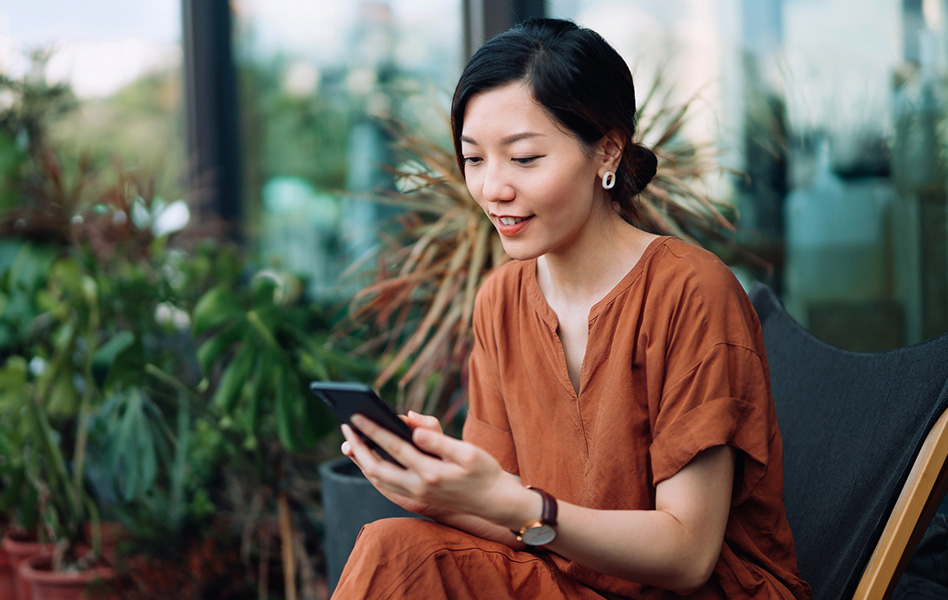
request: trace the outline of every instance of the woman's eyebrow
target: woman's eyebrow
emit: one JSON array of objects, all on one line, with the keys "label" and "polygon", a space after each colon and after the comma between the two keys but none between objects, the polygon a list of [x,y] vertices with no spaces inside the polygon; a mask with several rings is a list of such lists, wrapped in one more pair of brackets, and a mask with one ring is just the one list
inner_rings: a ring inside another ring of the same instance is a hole
[{"label": "woman's eyebrow", "polygon": [[[519,133],[508,136],[501,139],[501,145],[509,145],[518,141],[535,137],[540,137],[544,134],[533,132],[522,132],[524,133]],[[461,135],[459,140],[462,142],[474,145],[478,145],[478,143],[473,139],[467,136]]]}]

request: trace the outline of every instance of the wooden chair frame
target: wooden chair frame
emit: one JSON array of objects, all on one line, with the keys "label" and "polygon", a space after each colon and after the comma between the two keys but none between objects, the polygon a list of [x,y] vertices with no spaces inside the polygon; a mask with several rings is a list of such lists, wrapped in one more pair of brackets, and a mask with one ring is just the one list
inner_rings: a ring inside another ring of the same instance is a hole
[{"label": "wooden chair frame", "polygon": [[912,557],[924,533],[948,490],[948,410],[946,410],[927,435],[878,542],[865,568],[854,596],[855,600],[882,600],[889,598]]}]

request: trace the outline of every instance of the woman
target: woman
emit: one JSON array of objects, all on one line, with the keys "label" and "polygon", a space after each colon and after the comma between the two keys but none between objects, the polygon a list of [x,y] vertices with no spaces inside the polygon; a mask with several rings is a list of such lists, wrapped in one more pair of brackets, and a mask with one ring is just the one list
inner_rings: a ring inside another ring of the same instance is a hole
[{"label": "woman", "polygon": [[453,100],[452,123],[458,160],[469,190],[495,226],[512,261],[487,279],[479,292],[474,315],[475,346],[470,361],[470,407],[461,441],[443,435],[436,418],[411,413],[406,417],[421,452],[364,419],[353,422],[407,468],[382,460],[345,426],[343,449],[382,493],[405,508],[430,518],[386,520],[364,527],[337,588],[336,598],[663,598],[678,594],[698,598],[809,598],[809,588],[800,578],[782,502],[781,442],[769,389],[766,359],[754,309],[728,269],[711,254],[676,238],[660,237],[639,228],[634,198],[656,174],[653,152],[633,143],[635,106],[633,82],[627,65],[599,35],[564,20],[532,20],[489,41],[474,55],[462,74]]}]

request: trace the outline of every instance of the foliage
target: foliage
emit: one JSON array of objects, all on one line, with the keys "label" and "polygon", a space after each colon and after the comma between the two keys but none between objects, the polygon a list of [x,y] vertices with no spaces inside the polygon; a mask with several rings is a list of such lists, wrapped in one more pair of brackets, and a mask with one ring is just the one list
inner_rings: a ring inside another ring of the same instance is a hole
[{"label": "foliage", "polygon": [[[11,261],[0,266],[0,305],[11,308],[2,322],[4,362],[0,410],[6,427],[18,427],[18,446],[9,449],[9,457],[26,456],[23,468],[38,493],[43,532],[61,545],[56,566],[79,559],[74,550],[86,540],[85,524],[99,522],[100,505],[90,485],[87,468],[93,446],[105,444],[110,465],[126,468],[99,470],[116,480],[103,486],[118,489],[124,502],[143,495],[158,482],[159,462],[171,461],[174,436],[165,424],[166,414],[179,408],[176,398],[181,392],[168,384],[164,368],[184,379],[197,368],[183,359],[181,330],[187,328],[188,295],[202,289],[192,276],[200,276],[201,266],[172,270],[170,264],[180,267],[178,256],[167,249],[167,235],[150,238],[136,227],[126,229],[127,235],[108,239],[88,239],[80,230],[86,219],[70,218],[66,241],[45,230],[42,243],[31,238],[7,240]],[[98,422],[115,423],[114,435],[90,436]],[[125,210],[100,203],[93,209],[99,214],[128,216]],[[145,201],[124,203],[131,213],[137,205],[147,213]],[[100,552],[93,529],[93,561]],[[18,219],[29,219],[31,213],[21,210]],[[99,227],[88,232],[103,233]]]},{"label": "foliage", "polygon": [[[488,274],[508,260],[490,222],[470,196],[455,161],[453,150],[410,134],[402,124],[389,123],[402,166],[391,169],[397,182],[394,190],[379,190],[371,199],[402,208],[392,227],[384,229],[376,252],[377,265],[351,305],[349,327],[361,331],[367,340],[360,351],[381,357],[383,368],[375,380],[378,387],[397,382],[399,408],[440,415],[450,425],[465,403],[464,371],[473,340],[470,324],[476,290]],[[671,89],[659,78],[640,106],[638,140],[647,137],[660,162],[656,176],[639,198],[644,214],[643,229],[693,239],[727,241],[732,228],[730,207],[701,191],[703,180],[722,170],[714,148],[689,141],[681,133],[693,107],[694,99],[679,105],[670,101]],[[353,267],[349,276],[362,276],[365,271]]]},{"label": "foliage", "polygon": [[[213,404],[227,420],[228,426],[235,427],[245,436],[245,447],[255,449],[261,436],[279,440],[284,448],[291,451],[311,448],[335,425],[331,415],[306,388],[307,379],[329,380],[349,376],[357,377],[369,372],[370,366],[347,357],[344,349],[333,348],[328,340],[329,320],[317,306],[304,301],[301,295],[301,282],[292,276],[271,271],[261,271],[251,278],[249,285],[239,287],[217,286],[204,295],[197,304],[194,314],[194,331],[196,335],[211,333],[196,352],[204,377],[210,377],[219,365],[220,375],[213,393]],[[275,435],[265,434],[268,427]]]},{"label": "foliage", "polygon": [[[155,497],[155,490],[169,486],[172,511],[161,514],[180,521],[192,507],[184,499],[187,431],[167,425],[195,410],[196,398],[188,395],[186,381],[197,381],[198,371],[189,334],[190,314],[198,296],[214,284],[239,278],[239,266],[225,246],[210,246],[180,232],[191,218],[186,201],[167,202],[157,193],[156,177],[113,163],[98,166],[88,159],[67,160],[49,144],[48,123],[70,97],[68,90],[47,87],[42,77],[32,76],[21,81],[1,80],[12,101],[0,114],[0,149],[8,150],[0,184],[0,345],[0,429],[4,442],[0,471],[0,497],[17,511],[19,526],[57,543],[56,567],[95,563],[101,554],[98,524],[105,510]],[[91,552],[84,555],[79,549],[91,544]]]}]

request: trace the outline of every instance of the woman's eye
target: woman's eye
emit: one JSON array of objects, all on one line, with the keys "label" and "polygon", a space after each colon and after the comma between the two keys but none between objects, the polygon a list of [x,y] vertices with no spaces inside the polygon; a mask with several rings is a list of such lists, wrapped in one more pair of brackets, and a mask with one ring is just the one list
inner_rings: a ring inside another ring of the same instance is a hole
[{"label": "woman's eye", "polygon": [[477,165],[481,161],[481,157],[463,157],[463,162],[467,165],[473,166]]},{"label": "woman's eye", "polygon": [[532,163],[542,156],[530,156],[528,157],[523,157],[513,158],[512,161],[520,165],[528,165]]}]

